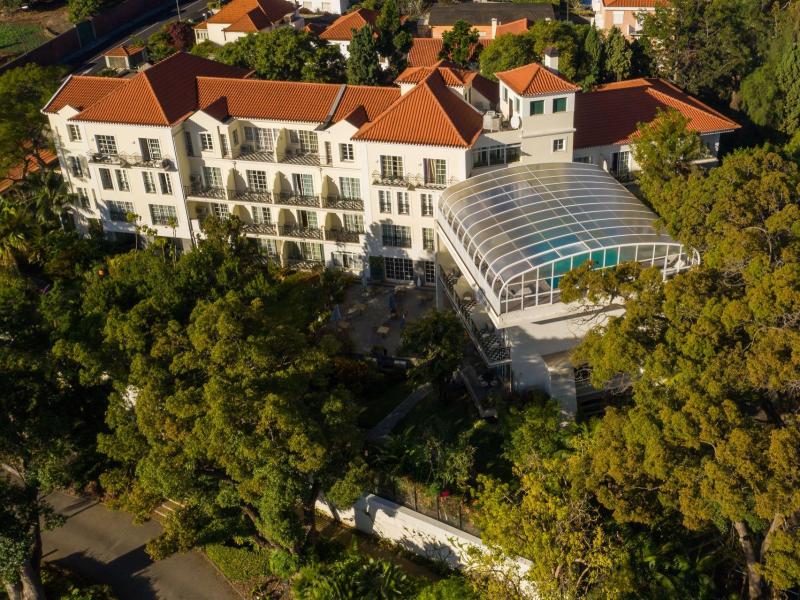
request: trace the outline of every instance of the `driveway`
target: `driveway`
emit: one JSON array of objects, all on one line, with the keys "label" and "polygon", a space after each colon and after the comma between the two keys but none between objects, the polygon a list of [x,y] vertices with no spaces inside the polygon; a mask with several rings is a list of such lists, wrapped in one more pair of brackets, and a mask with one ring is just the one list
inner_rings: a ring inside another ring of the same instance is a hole
[{"label": "driveway", "polygon": [[82,499],[58,492],[50,495],[46,500],[68,520],[62,527],[43,533],[44,560],[64,566],[91,581],[110,585],[121,600],[145,600],[152,599],[175,600],[240,600],[240,598],[203,555],[196,551],[173,556],[164,560],[153,562],[144,551],[145,544],[160,533],[161,525],[154,520],[141,525],[133,525],[131,516],[126,513],[111,511],[94,499]]}]

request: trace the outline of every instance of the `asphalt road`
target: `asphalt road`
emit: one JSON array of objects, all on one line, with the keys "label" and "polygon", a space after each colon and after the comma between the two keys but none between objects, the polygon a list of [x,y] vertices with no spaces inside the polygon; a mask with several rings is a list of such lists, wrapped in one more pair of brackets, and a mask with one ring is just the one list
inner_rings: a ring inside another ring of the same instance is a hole
[{"label": "asphalt road", "polygon": [[238,595],[208,561],[197,551],[176,555],[164,560],[153,562],[144,551],[145,544],[161,532],[160,523],[150,521],[142,525],[134,525],[129,514],[110,510],[95,500],[78,498],[61,493],[53,493],[46,499],[60,513],[68,518],[62,527],[43,533],[44,560],[64,566],[91,581],[110,585],[121,600],[241,600]]},{"label": "asphalt road", "polygon": [[[162,28],[166,24],[177,19],[177,8],[173,3],[171,9],[141,24],[137,30],[126,36],[120,36],[111,40],[100,49],[98,49],[96,54],[77,67],[74,72],[80,74],[94,74],[106,67],[103,57],[103,53],[112,48],[123,44],[127,44],[136,39],[145,39]],[[199,18],[207,9],[208,0],[195,0],[180,6],[182,20]]]}]

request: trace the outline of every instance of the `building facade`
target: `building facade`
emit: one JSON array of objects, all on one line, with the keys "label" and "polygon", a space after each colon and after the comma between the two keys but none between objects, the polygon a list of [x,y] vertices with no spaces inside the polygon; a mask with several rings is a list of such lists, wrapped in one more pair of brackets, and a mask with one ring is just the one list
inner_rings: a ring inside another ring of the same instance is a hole
[{"label": "building facade", "polygon": [[656,7],[667,5],[667,0],[592,0],[592,8],[594,12],[594,25],[602,30],[609,30],[615,27],[619,29],[627,39],[633,39],[638,36],[641,30],[641,18],[646,14],[655,12]]},{"label": "building facade", "polygon": [[302,29],[306,23],[298,13],[298,8],[294,3],[287,0],[232,0],[206,20],[194,26],[195,39],[198,44],[204,41],[210,41],[220,46],[239,39],[251,33],[270,30],[283,26],[289,26],[298,29]]}]

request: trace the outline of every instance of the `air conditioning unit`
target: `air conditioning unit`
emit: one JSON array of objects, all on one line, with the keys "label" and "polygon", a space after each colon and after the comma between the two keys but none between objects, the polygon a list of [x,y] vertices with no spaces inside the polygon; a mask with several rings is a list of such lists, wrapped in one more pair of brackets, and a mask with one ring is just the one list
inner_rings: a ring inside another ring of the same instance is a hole
[{"label": "air conditioning unit", "polygon": [[496,131],[500,130],[501,126],[501,115],[494,111],[486,111],[483,116],[483,129],[490,131]]}]

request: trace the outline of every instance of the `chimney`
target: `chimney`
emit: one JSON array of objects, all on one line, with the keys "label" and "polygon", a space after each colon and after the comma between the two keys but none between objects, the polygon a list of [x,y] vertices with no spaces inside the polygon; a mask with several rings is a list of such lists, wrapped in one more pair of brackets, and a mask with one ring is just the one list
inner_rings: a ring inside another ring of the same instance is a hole
[{"label": "chimney", "polygon": [[493,17],[491,20],[491,38],[489,39],[495,40],[498,23],[498,19]]},{"label": "chimney", "polygon": [[557,48],[553,46],[548,46],[544,51],[544,66],[554,72],[559,73],[559,53]]}]

